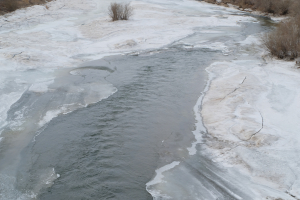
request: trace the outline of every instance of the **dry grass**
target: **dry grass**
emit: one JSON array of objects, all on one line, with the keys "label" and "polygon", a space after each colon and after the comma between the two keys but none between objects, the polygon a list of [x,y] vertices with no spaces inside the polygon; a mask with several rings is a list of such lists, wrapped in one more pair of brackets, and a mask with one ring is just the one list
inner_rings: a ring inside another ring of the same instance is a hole
[{"label": "dry grass", "polygon": [[283,22],[273,31],[264,35],[263,38],[263,43],[267,48],[271,54],[272,55],[277,57],[281,59],[285,58],[293,60],[294,59],[300,56],[300,19],[299,17],[295,17]]},{"label": "dry grass", "polygon": [[[298,0],[222,0],[222,4],[226,4],[228,3],[239,6],[239,7],[243,9],[247,8],[251,8],[251,9],[260,11],[264,12],[269,13],[280,15],[285,15],[290,13],[291,9],[293,9],[294,8],[290,5],[294,2]],[[217,1],[215,0],[203,0],[209,3],[217,3]]]},{"label": "dry grass", "polygon": [[294,16],[298,17],[296,16],[300,15],[299,10],[300,12],[300,2],[299,0],[295,0],[291,3],[289,13],[290,15],[296,17]]},{"label": "dry grass", "polygon": [[[294,1],[290,0],[288,6],[281,4],[277,5],[277,8],[282,12],[288,7],[287,12],[290,16],[290,18],[280,23],[276,29],[268,33],[263,36],[263,43],[266,47],[270,53],[272,55],[278,58],[283,59],[288,59],[292,60],[296,58],[300,57],[300,12],[299,14],[300,7],[300,3],[298,0]],[[279,9],[280,5],[284,8]]]},{"label": "dry grass", "polygon": [[6,12],[12,12],[18,9],[20,6],[17,0],[4,0],[0,2],[0,10]]},{"label": "dry grass", "polygon": [[112,21],[123,20],[127,20],[132,16],[133,12],[133,8],[128,4],[111,3],[108,9],[109,15],[111,17]]},{"label": "dry grass", "polygon": [[[12,12],[20,8],[28,7],[34,5],[38,5],[46,3],[46,0],[0,0],[0,14],[4,14],[7,13]],[[49,1],[51,0],[47,0]]]},{"label": "dry grass", "polygon": [[[257,10],[262,12],[269,13],[277,15],[288,15],[291,17],[287,20],[286,20],[279,24],[277,28],[263,36],[263,43],[270,53],[271,55],[281,59],[294,59],[300,57],[300,4],[300,0],[222,0],[222,4],[226,4],[228,3],[239,6],[241,9],[250,8],[253,10]],[[203,0],[209,3],[217,3],[217,0]]]}]

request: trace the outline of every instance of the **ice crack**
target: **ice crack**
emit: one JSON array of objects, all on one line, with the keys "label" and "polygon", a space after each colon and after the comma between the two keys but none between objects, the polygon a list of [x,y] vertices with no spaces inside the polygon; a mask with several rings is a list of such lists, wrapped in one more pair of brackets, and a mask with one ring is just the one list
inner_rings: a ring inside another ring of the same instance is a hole
[{"label": "ice crack", "polygon": [[287,191],[285,192],[293,198],[297,200],[300,200],[300,199],[295,196],[291,194]]},{"label": "ice crack", "polygon": [[[222,101],[228,96],[238,90],[240,87],[235,88],[232,92],[231,92],[228,94],[222,99],[220,100]],[[243,80],[239,85],[239,86],[243,84],[245,81],[247,77],[246,75]]]},{"label": "ice crack", "polygon": [[19,52],[21,53],[17,53],[12,56],[12,60],[16,55],[19,55],[23,53],[24,52]]},{"label": "ice crack", "polygon": [[250,138],[245,141],[249,141],[250,140],[263,129],[264,125],[264,119],[260,111],[259,112],[259,113],[261,117],[262,122],[261,123],[261,127],[258,131],[253,134],[252,134]]},{"label": "ice crack", "polygon": [[289,188],[286,192],[286,193],[292,197],[297,200],[300,200],[300,199],[295,196],[296,195],[291,194],[291,192],[293,189],[293,187],[298,179],[298,178],[294,171],[290,168],[292,172],[294,175],[295,179]]}]

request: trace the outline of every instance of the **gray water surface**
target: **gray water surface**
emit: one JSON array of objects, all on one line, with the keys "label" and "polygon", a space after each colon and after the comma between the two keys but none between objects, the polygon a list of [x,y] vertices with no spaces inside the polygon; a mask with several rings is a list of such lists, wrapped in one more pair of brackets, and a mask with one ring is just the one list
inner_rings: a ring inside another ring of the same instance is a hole
[{"label": "gray water surface", "polygon": [[176,47],[168,49],[155,53],[145,53],[138,56],[112,56],[99,61],[88,63],[81,70],[106,70],[111,73],[105,79],[118,88],[117,92],[108,98],[90,106],[56,118],[50,122],[40,135],[36,137],[36,142],[28,146],[22,153],[22,159],[19,170],[19,176],[24,179],[19,181],[18,187],[22,190],[32,190],[35,184],[37,172],[43,169],[54,168],[60,175],[52,187],[44,190],[40,195],[40,199],[152,199],[145,189],[145,184],[151,179],[156,168],[165,164],[177,158],[181,158],[187,156],[187,150],[194,138],[191,132],[194,128],[194,114],[192,109],[206,83],[206,76],[204,69],[213,61],[214,55],[219,52],[198,49],[192,51]]}]

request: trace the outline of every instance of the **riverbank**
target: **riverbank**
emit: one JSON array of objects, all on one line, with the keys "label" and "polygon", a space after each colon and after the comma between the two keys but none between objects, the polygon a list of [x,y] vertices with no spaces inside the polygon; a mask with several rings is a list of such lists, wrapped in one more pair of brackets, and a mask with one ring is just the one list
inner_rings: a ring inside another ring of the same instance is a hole
[{"label": "riverbank", "polygon": [[[248,38],[240,44],[242,49],[256,49],[251,60],[238,58],[229,62],[220,62],[212,64],[207,70],[209,74],[214,77],[211,81],[208,91],[204,97],[201,111],[204,125],[207,129],[207,133],[205,141],[206,153],[217,163],[228,169],[236,169],[249,177],[251,183],[258,186],[249,186],[249,189],[258,193],[265,199],[300,199],[300,163],[298,158],[300,142],[298,122],[300,118],[299,110],[300,106],[300,91],[298,86],[300,83],[300,73],[294,61],[286,61],[278,60],[269,56],[267,50],[261,42],[261,36],[257,35]],[[243,180],[239,184],[249,185],[249,180]],[[274,192],[268,193],[266,187]]]},{"label": "riverbank", "polygon": [[246,61],[216,63],[212,65],[207,69],[209,73],[215,74],[216,78],[211,83],[210,88],[203,101],[203,108],[201,112],[203,117],[203,121],[209,135],[206,142],[209,153],[214,161],[230,168],[238,168],[247,174],[255,182],[259,185],[263,185],[299,198],[299,180],[298,176],[300,172],[298,156],[300,140],[299,134],[299,126],[296,124],[299,119],[299,101],[300,93],[298,87],[300,75],[298,70],[294,68],[294,64],[290,62],[278,61],[270,61],[265,64],[260,62]]},{"label": "riverbank", "polygon": [[246,11],[256,11],[261,12],[261,14],[269,15],[272,16],[297,15],[298,13],[298,9],[300,5],[298,1],[292,0],[272,0],[274,1],[266,0],[202,0],[205,1],[205,2],[229,7],[234,7],[241,10]]},{"label": "riverbank", "polygon": [[281,21],[275,29],[269,33],[262,36],[263,45],[267,48],[271,56],[281,59],[289,60],[293,60],[299,57],[300,53],[300,44],[299,39],[300,35],[299,20],[300,18],[298,10],[300,9],[300,2],[292,0],[278,0],[274,1],[264,0],[260,1],[254,0],[203,0],[206,2],[220,5],[229,7],[233,7],[237,9],[270,17],[271,18],[277,17],[281,17]]}]

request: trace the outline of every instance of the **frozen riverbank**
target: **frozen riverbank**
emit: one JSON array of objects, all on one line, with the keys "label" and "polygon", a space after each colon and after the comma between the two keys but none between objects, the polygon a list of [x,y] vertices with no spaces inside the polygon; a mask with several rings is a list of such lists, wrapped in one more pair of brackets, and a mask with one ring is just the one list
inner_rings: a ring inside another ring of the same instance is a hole
[{"label": "frozen riverbank", "polygon": [[[238,169],[251,178],[251,185],[256,184],[260,186],[249,186],[249,189],[254,191],[261,195],[264,199],[274,199],[278,198],[289,199],[299,199],[300,195],[299,174],[300,174],[299,151],[300,141],[298,120],[299,122],[300,92],[298,85],[300,84],[300,74],[294,62],[290,62],[274,60],[268,58],[267,60],[255,60],[239,59],[228,62],[213,63],[207,70],[209,74],[214,74],[214,78],[211,83],[209,90],[205,96],[201,113],[203,117],[203,121],[208,133],[208,137],[206,141],[207,151],[212,157],[215,162],[220,163],[228,168],[233,168]],[[259,46],[259,38],[249,38],[253,43],[251,48],[258,48],[257,56],[259,57],[264,50]],[[249,46],[247,40],[242,46]],[[242,181],[240,184],[250,184]]]}]

